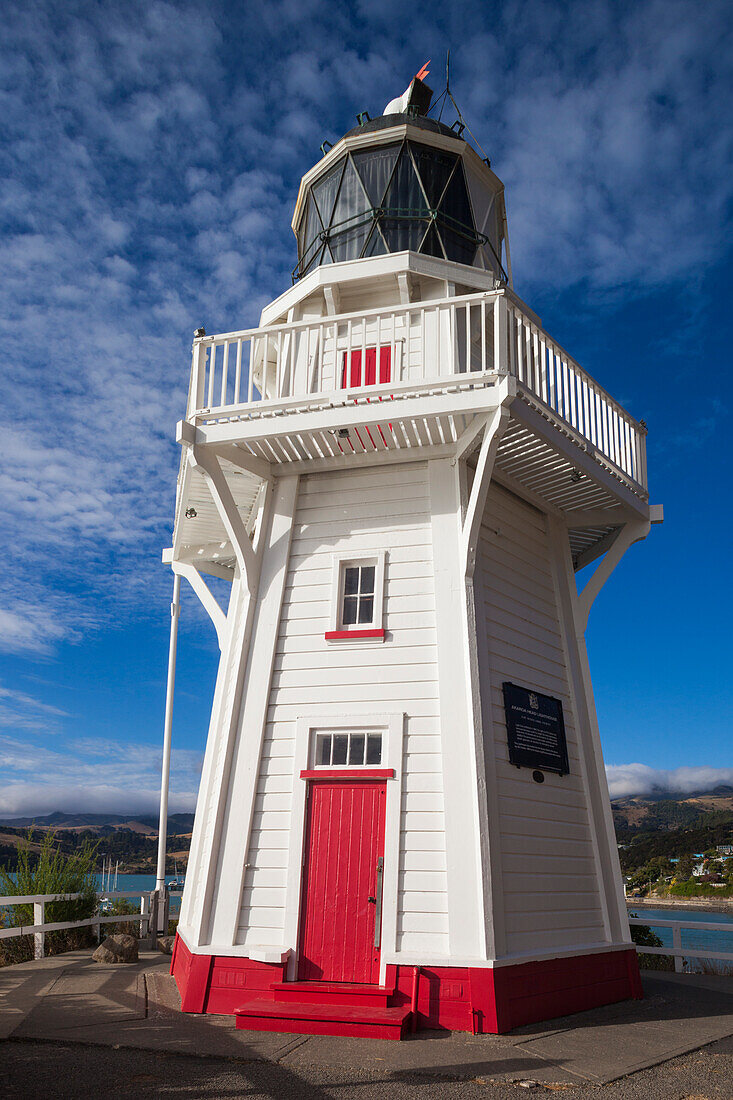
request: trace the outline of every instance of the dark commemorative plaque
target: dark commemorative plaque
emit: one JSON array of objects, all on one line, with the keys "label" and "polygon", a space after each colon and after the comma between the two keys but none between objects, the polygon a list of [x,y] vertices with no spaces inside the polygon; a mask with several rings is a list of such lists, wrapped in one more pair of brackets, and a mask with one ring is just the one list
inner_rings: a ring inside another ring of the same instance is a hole
[{"label": "dark commemorative plaque", "polygon": [[503,690],[508,740],[509,760],[513,765],[553,772],[563,775],[569,772],[566,738],[561,700],[507,682],[503,682]]}]

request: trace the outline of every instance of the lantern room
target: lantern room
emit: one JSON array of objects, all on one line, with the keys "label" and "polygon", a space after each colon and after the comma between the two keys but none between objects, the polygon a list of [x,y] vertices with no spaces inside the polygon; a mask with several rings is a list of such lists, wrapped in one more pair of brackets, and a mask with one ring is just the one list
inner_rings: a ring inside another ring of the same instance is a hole
[{"label": "lantern room", "polygon": [[[319,265],[408,251],[487,269],[507,278],[501,260],[504,237],[505,215],[502,185],[487,165],[474,156],[468,161],[464,153],[470,148],[452,129],[424,116],[390,115],[366,122],[346,134],[336,149],[304,178],[293,222],[298,244],[298,264],[293,275],[299,279]],[[409,121],[411,136],[395,137],[395,125]]]}]

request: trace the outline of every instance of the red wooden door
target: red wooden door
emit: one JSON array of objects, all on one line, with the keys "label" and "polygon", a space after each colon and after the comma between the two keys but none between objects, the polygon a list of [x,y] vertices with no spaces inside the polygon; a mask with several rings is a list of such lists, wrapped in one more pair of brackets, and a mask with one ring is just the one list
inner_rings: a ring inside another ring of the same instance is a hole
[{"label": "red wooden door", "polygon": [[375,924],[381,912],[381,876],[378,872],[378,861],[384,855],[384,829],[385,783],[376,781],[317,781],[309,783],[309,790],[303,882],[298,978],[304,980],[377,984],[379,979],[379,947],[375,945]]},{"label": "red wooden door", "polygon": [[391,379],[391,345],[379,347],[379,376],[377,380],[377,347],[366,347],[364,358],[364,368],[362,372],[362,350],[352,350],[347,369],[347,352],[343,353],[341,388],[352,388],[371,385],[388,383]]}]

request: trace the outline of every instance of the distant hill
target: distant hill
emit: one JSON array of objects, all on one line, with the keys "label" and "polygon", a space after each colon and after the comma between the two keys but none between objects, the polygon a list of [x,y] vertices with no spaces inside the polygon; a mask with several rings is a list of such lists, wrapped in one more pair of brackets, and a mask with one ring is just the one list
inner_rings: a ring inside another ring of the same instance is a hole
[{"label": "distant hill", "polygon": [[681,799],[645,797],[614,799],[612,806],[617,841],[621,847],[619,852],[623,871],[628,874],[659,856],[673,859],[714,848],[718,845],[733,843],[733,792],[728,788],[718,788],[711,792],[696,794]]},{"label": "distant hill", "polygon": [[[0,825],[15,829],[32,827],[42,829],[53,829],[61,831],[90,831],[103,836],[124,829],[144,835],[157,836],[158,828],[158,817],[151,815],[95,814],[87,813],[68,813],[57,811],[47,815],[31,817],[5,818],[0,820]],[[168,819],[168,834],[187,834],[192,831],[194,815],[189,813],[171,814]]]},{"label": "distant hill", "polygon": [[616,799],[612,801],[613,816],[617,832],[625,831],[653,832],[688,828],[711,823],[710,815],[733,813],[733,787],[719,786],[712,791],[696,793],[682,798],[672,798],[668,793],[663,796],[654,794]]}]

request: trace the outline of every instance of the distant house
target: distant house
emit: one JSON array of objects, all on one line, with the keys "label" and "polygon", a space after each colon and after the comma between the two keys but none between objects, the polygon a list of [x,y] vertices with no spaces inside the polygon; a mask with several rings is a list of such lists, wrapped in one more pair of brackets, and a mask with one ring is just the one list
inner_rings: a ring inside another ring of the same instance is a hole
[{"label": "distant house", "polygon": [[733,844],[726,844],[722,845],[718,845],[716,848],[716,852],[720,855],[726,857],[733,857]]}]

